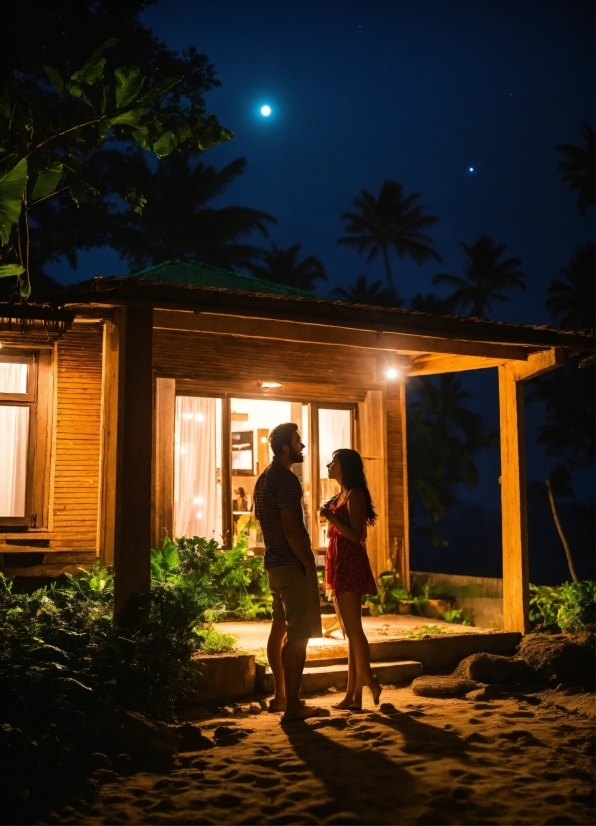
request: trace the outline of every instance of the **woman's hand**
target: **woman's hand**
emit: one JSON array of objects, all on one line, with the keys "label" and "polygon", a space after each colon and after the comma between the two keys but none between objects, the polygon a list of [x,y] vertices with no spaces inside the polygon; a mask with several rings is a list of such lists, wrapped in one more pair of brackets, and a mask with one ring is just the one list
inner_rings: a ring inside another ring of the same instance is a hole
[{"label": "woman's hand", "polygon": [[319,511],[320,516],[328,520],[328,522],[330,518],[333,514],[332,510],[328,507],[326,506],[322,506]]}]

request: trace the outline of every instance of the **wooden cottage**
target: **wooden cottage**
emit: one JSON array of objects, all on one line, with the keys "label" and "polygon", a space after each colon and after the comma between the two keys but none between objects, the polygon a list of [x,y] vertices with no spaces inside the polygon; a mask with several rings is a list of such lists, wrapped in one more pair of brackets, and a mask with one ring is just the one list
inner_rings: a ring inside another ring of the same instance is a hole
[{"label": "wooden cottage", "polygon": [[523,382],[561,365],[571,355],[594,352],[594,335],[357,305],[313,298],[297,291],[191,262],[175,262],[126,278],[98,278],[71,288],[61,308],[0,304],[0,561],[6,574],[52,575],[98,558],[115,569],[116,609],[121,610],[132,593],[149,588],[149,549],[165,535],[222,536],[227,544],[244,529],[256,554],[263,547],[259,528],[250,517],[255,477],[269,461],[267,434],[276,423],[289,420],[299,423],[308,451],[299,472],[305,493],[305,511],[313,546],[320,555],[324,553],[327,527],[318,520],[317,509],[333,492],[324,467],[334,448],[351,445],[361,452],[380,518],[369,538],[369,554],[376,574],[393,564],[406,588],[409,583],[409,565],[405,399],[408,377],[487,368],[498,370],[501,440],[504,622],[506,630],[527,630],[528,571],[524,452]]}]

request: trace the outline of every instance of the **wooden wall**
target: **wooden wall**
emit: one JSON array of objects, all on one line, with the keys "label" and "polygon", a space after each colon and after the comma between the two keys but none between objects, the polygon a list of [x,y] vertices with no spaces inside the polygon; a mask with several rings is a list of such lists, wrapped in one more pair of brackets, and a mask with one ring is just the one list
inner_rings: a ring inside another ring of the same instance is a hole
[{"label": "wooden wall", "polygon": [[103,331],[101,325],[76,324],[65,336],[52,343],[44,332],[33,331],[29,334],[3,331],[0,338],[5,346],[41,350],[40,362],[46,363],[52,378],[39,374],[38,401],[50,392],[49,405],[38,404],[38,421],[48,432],[47,460],[42,461],[42,451],[38,449],[34,467],[35,488],[44,491],[44,503],[38,512],[43,514],[36,527],[25,532],[0,532],[0,564],[7,575],[52,576],[64,571],[75,573],[78,565],[92,563],[97,553],[101,414],[102,350]]},{"label": "wooden wall", "polygon": [[392,560],[399,575],[403,587],[409,588],[409,531],[406,440],[406,382],[388,384],[386,400],[388,500],[390,504],[388,515],[388,534]]},{"label": "wooden wall", "polygon": [[52,533],[51,547],[96,550],[98,517],[101,411],[102,365],[102,346],[103,336],[101,326],[75,325],[74,329],[58,342],[56,362],[56,419],[53,468]]}]

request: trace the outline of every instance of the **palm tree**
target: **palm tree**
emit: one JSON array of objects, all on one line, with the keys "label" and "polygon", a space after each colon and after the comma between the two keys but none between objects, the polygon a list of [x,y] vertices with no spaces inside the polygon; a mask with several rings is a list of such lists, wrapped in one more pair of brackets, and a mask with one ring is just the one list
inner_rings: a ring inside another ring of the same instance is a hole
[{"label": "palm tree", "polygon": [[525,274],[518,269],[522,261],[514,257],[501,260],[506,248],[505,244],[496,245],[489,236],[483,235],[471,247],[461,241],[460,245],[464,250],[468,258],[464,277],[447,274],[436,275],[433,280],[434,284],[447,283],[457,288],[450,298],[455,307],[471,308],[471,316],[484,317],[485,311],[491,311],[494,301],[511,302],[511,298],[504,292],[516,288],[526,291]]},{"label": "palm tree", "polygon": [[396,294],[394,290],[383,288],[381,280],[377,280],[368,284],[366,274],[358,278],[353,284],[335,288],[332,295],[336,296],[342,300],[350,303],[363,304],[373,306],[389,306],[398,307],[403,306],[404,301]]},{"label": "palm tree", "polygon": [[314,255],[309,256],[298,263],[297,259],[301,244],[295,244],[285,249],[272,242],[271,251],[262,251],[260,258],[263,263],[250,262],[247,266],[254,276],[265,280],[287,285],[307,291],[312,291],[314,287],[314,281],[327,279],[323,263]]},{"label": "palm tree", "polygon": [[420,312],[430,313],[438,315],[449,315],[453,314],[455,309],[454,302],[449,298],[442,299],[431,293],[424,295],[417,293],[411,300],[411,306],[412,310]]},{"label": "palm tree", "polygon": [[568,144],[560,144],[555,148],[566,157],[558,165],[562,181],[568,183],[570,190],[578,190],[577,202],[581,215],[587,207],[595,204],[595,138],[594,129],[588,124],[584,122],[582,132],[585,144],[582,148]]},{"label": "palm tree", "polygon": [[[111,237],[112,245],[138,268],[172,259],[191,257],[222,267],[245,266],[261,254],[262,250],[239,240],[258,232],[267,238],[269,224],[277,222],[272,216],[252,208],[232,206],[217,209],[207,206],[212,199],[221,194],[244,170],[246,163],[243,158],[238,158],[220,170],[201,162],[190,164],[188,154],[172,153],[152,171],[141,156],[128,157],[127,162],[132,168],[137,191],[143,194],[146,202],[141,215],[131,209],[115,216]],[[127,192],[121,192],[122,197],[127,197]]]},{"label": "palm tree", "polygon": [[395,290],[391,269],[389,253],[393,247],[400,258],[407,256],[413,259],[419,265],[432,258],[442,264],[442,259],[431,245],[432,239],[425,231],[440,220],[434,216],[424,215],[424,206],[415,202],[421,196],[415,192],[405,198],[402,185],[395,181],[385,180],[377,198],[365,189],[352,203],[356,211],[342,213],[341,218],[349,235],[338,239],[338,244],[356,249],[359,254],[367,253],[366,262],[370,262],[381,252],[389,288]]},{"label": "palm tree", "polygon": [[596,301],[595,288],[595,246],[591,244],[580,248],[571,261],[567,268],[561,268],[559,272],[564,278],[551,281],[545,306],[561,326],[572,329],[595,329],[595,305]]}]

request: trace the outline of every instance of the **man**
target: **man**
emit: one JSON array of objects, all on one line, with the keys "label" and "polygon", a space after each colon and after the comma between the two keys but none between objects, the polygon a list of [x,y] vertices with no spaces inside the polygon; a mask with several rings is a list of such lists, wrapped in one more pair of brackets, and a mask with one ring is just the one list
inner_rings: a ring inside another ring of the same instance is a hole
[{"label": "man", "polygon": [[277,711],[285,711],[282,721],[300,720],[328,714],[326,710],[304,705],[298,698],[309,638],[322,636],[316,565],[302,511],[302,487],[297,477],[291,470],[293,463],[303,463],[301,435],[295,423],[285,423],[277,426],[270,432],[269,441],[274,458],[257,480],[254,493],[256,516],[260,523],[265,545],[264,563],[273,597],[272,624],[267,650],[269,662],[274,676],[275,694],[271,709]]}]

